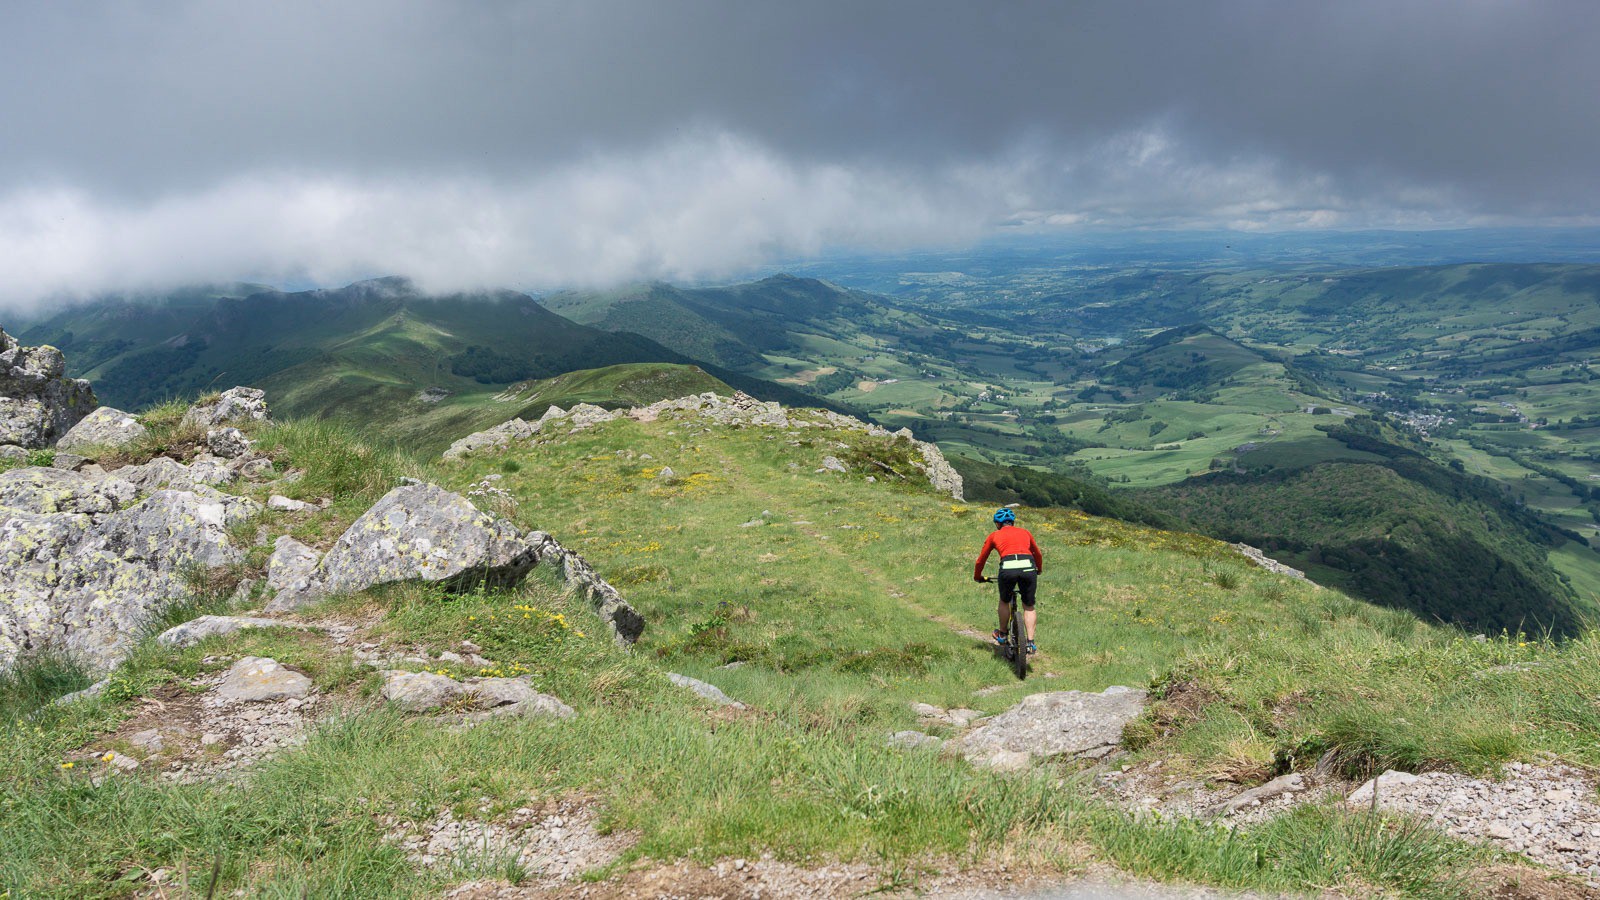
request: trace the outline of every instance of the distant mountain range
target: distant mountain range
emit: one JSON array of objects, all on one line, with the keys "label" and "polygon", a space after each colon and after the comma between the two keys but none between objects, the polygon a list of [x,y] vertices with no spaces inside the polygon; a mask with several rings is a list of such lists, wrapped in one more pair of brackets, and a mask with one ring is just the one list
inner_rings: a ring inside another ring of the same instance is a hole
[{"label": "distant mountain range", "polygon": [[[738,387],[765,399],[817,404],[818,400],[784,386],[707,365],[638,334],[587,327],[550,312],[526,295],[509,291],[429,296],[402,278],[383,278],[336,289],[287,293],[248,286],[187,291],[156,299],[113,299],[69,309],[19,330],[26,343],[51,344],[65,351],[74,375],[91,379],[103,403],[132,410],[172,397],[187,397],[239,383],[267,389],[275,410],[290,416],[340,416],[431,447],[519,413],[543,411],[539,401],[518,404],[517,398],[558,396],[526,385],[570,372],[646,363],[636,379],[618,371],[603,381],[621,390],[620,400],[637,400],[624,385],[673,383],[673,390]],[[694,367],[701,375],[660,380],[662,366]]]}]

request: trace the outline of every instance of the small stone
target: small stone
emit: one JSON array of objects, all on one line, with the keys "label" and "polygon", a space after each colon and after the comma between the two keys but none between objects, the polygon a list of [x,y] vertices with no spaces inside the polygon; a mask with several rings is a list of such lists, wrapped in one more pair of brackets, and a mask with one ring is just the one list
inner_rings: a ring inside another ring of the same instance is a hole
[{"label": "small stone", "polygon": [[230,667],[217,691],[218,698],[234,702],[261,702],[303,698],[311,691],[311,681],[306,676],[283,667],[275,660],[268,658],[245,657]]},{"label": "small stone", "polygon": [[128,744],[151,753],[160,753],[164,747],[164,742],[160,730],[153,728],[134,733],[128,737]]},{"label": "small stone", "polygon": [[137,760],[112,750],[102,757],[102,761],[118,770],[126,772],[139,768],[140,764]]},{"label": "small stone", "polygon": [[403,710],[410,712],[421,712],[437,708],[462,695],[466,690],[466,686],[448,677],[427,672],[386,671],[384,675],[383,697]]},{"label": "small stone", "polygon": [[270,459],[262,458],[256,458],[247,461],[240,466],[239,473],[246,478],[256,480],[270,476],[274,471],[274,464]]},{"label": "small stone", "polygon": [[52,459],[51,468],[70,471],[76,471],[89,464],[90,460],[85,457],[71,453],[57,452]]},{"label": "small stone", "polygon": [[314,504],[296,500],[280,495],[271,495],[267,504],[269,509],[292,512],[306,512],[318,510],[320,507]]},{"label": "small stone", "polygon": [[907,730],[894,733],[886,743],[892,748],[908,750],[939,746],[942,742],[937,738],[919,731]]},{"label": "small stone", "polygon": [[719,705],[739,709],[746,708],[744,704],[731,698],[718,688],[706,682],[676,673],[668,673],[668,678],[675,684],[689,689],[701,697]]}]

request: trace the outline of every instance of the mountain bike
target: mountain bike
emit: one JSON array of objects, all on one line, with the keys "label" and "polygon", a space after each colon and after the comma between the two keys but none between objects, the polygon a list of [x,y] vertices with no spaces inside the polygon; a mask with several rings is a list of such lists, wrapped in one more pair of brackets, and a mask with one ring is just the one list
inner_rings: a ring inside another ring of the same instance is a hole
[{"label": "mountain bike", "polygon": [[[1007,652],[1007,658],[1012,664],[1019,680],[1025,680],[1028,668],[1028,661],[1026,629],[1023,619],[1023,612],[1018,601],[1014,600],[1009,604],[1011,608]],[[993,579],[986,576],[981,579],[982,583],[993,583]]]}]

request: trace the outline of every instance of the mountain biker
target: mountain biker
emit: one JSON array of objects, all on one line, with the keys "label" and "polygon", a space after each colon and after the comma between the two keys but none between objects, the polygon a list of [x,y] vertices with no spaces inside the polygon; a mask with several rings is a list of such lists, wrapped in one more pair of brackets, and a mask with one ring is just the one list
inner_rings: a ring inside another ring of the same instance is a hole
[{"label": "mountain biker", "polygon": [[1000,555],[998,620],[1000,627],[993,632],[993,640],[1000,645],[1005,646],[1016,597],[1019,593],[1024,610],[1023,619],[1027,636],[1026,653],[1038,652],[1034,640],[1036,623],[1035,598],[1038,576],[1042,574],[1042,553],[1031,533],[1017,525],[1015,513],[1009,507],[995,511],[993,518],[996,528],[988,537],[977,560],[974,571],[974,581],[984,582],[983,570],[991,551]]}]

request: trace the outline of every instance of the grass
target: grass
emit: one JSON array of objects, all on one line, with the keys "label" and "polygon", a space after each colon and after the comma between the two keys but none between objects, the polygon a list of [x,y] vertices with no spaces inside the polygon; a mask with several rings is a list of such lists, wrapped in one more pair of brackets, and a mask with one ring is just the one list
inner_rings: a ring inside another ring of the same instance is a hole
[{"label": "grass", "polygon": [[[1477,769],[1546,751],[1587,762],[1595,735],[1592,644],[1558,646],[1504,637],[1483,644],[1250,566],[1220,543],[1059,511],[1022,510],[1046,552],[1038,676],[1018,684],[985,642],[994,596],[970,581],[969,557],[988,529],[986,511],[936,496],[905,474],[906,446],[854,432],[711,429],[671,417],[648,425],[626,421],[437,469],[327,422],[284,423],[255,433],[281,469],[304,469],[295,494],[335,498],[328,512],[262,521],[322,541],[408,473],[460,488],[497,472],[520,525],[545,528],[586,555],[649,619],[645,640],[631,653],[615,647],[591,613],[541,570],[517,589],[452,593],[401,585],[328,601],[307,616],[376,622],[374,636],[393,646],[426,648],[424,668],[456,674],[522,674],[578,710],[570,721],[496,721],[462,732],[372,703],[375,678],[327,645],[288,630],[247,631],[179,651],[144,641],[101,699],[59,708],[44,702],[85,679],[54,662],[17,670],[0,691],[0,890],[31,897],[121,897],[148,887],[148,873],[163,868],[197,894],[220,859],[221,890],[257,896],[397,897],[435,895],[465,873],[419,869],[385,838],[388,820],[428,820],[442,810],[488,820],[543,799],[583,796],[602,812],[601,827],[638,838],[621,862],[775,855],[797,863],[861,859],[891,874],[990,864],[994,846],[1011,847],[1064,872],[1097,857],[1144,876],[1274,890],[1332,886],[1361,894],[1454,898],[1489,854],[1399,820],[1312,806],[1260,827],[1237,831],[1125,813],[1096,801],[1070,766],[1046,765],[1018,778],[975,770],[957,758],[886,748],[887,733],[914,725],[911,700],[1000,712],[1031,691],[1147,684],[1167,698],[1131,735],[1140,749],[1199,771],[1267,774],[1335,749],[1352,773],[1391,765]],[[242,654],[277,657],[352,705],[297,748],[259,764],[241,785],[173,785],[145,776],[94,779],[62,759],[94,748],[154,690],[215,671]],[[224,609],[233,576],[193,581],[196,595],[150,627]],[[666,679],[669,669],[711,681],[751,707],[736,714],[710,707]],[[469,639],[497,666],[468,672],[436,655]],[[1205,685],[1207,702],[1173,710],[1177,683]],[[849,461],[848,474],[814,472],[826,454]],[[504,872],[505,860],[479,859],[472,870]]]}]

